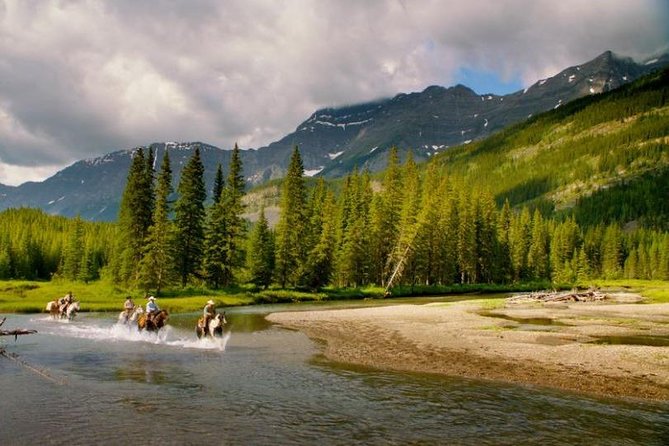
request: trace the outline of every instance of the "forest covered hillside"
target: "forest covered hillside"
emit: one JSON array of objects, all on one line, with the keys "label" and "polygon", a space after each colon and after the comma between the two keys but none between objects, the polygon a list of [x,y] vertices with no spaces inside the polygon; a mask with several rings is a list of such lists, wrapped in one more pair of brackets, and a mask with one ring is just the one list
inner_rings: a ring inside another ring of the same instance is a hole
[{"label": "forest covered hillside", "polygon": [[434,158],[449,174],[462,177],[466,182],[490,190],[501,205],[507,199],[512,206],[528,206],[540,209],[546,215],[573,215],[579,223],[588,225],[614,222],[666,228],[669,220],[669,70],[663,70],[613,91],[580,99],[505,130],[482,141],[457,147]]}]

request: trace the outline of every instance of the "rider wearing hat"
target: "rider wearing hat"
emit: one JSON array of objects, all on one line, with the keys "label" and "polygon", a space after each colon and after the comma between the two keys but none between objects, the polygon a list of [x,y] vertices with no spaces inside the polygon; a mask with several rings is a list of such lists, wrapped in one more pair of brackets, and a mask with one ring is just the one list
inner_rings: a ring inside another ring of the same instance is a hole
[{"label": "rider wearing hat", "polygon": [[154,296],[149,296],[148,298],[149,302],[146,305],[147,319],[149,320],[153,320],[153,318],[160,310],[158,306],[155,301],[156,300]]},{"label": "rider wearing hat", "polygon": [[74,298],[72,292],[70,291],[63,297],[58,300],[59,307],[59,311],[61,315],[64,314],[67,308],[74,300]]},{"label": "rider wearing hat", "polygon": [[135,307],[135,305],[131,297],[132,296],[127,296],[127,297],[124,304],[124,311],[126,315],[126,317],[130,317]]},{"label": "rider wearing hat", "polygon": [[211,299],[207,301],[205,306],[203,310],[204,323],[204,327],[208,327],[208,324],[211,319],[216,316],[215,302]]}]

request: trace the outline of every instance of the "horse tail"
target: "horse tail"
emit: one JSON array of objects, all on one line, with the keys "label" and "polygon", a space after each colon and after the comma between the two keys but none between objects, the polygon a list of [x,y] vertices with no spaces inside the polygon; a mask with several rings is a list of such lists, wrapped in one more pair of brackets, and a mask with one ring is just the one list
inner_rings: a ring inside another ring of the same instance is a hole
[{"label": "horse tail", "polygon": [[46,306],[46,310],[49,311],[51,311],[54,307],[55,304],[56,306],[56,302],[54,301],[50,301]]}]

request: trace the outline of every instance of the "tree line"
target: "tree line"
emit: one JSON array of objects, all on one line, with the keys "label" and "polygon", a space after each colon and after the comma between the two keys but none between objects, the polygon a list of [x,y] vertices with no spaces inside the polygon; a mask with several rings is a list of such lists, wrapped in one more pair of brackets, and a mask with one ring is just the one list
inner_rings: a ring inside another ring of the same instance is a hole
[{"label": "tree line", "polygon": [[560,220],[543,217],[538,209],[512,208],[508,200],[499,207],[490,191],[449,174],[437,161],[420,170],[410,155],[402,164],[395,150],[390,150],[387,169],[379,177],[355,170],[336,187],[322,179],[308,186],[299,150],[295,147],[281,188],[279,220],[273,229],[261,209],[259,220],[252,225],[243,218],[244,181],[238,147],[234,148],[227,177],[219,164],[209,204],[199,150],[193,152],[174,192],[168,151],[156,171],[153,151],[135,150],[116,225],[48,216],[34,209],[9,210],[0,214],[0,278],[48,279],[58,275],[73,280],[93,280],[103,276],[118,284],[159,292],[169,287],[205,284],[213,289],[248,282],[264,288],[271,286],[301,288],[386,286],[395,271],[400,275],[391,285],[436,285],[546,281],[566,283],[598,278],[632,278],[669,280],[669,234],[660,230],[623,228],[617,224],[580,226],[573,217]]}]

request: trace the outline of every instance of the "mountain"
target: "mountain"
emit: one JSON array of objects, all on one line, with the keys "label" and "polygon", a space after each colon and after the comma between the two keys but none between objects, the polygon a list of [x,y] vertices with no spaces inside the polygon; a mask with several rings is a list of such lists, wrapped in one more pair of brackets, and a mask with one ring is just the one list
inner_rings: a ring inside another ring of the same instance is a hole
[{"label": "mountain", "polygon": [[[416,160],[425,160],[452,147],[472,143],[547,110],[558,108],[577,98],[613,90],[669,63],[669,54],[641,64],[629,59],[606,52],[586,64],[567,68],[555,76],[539,81],[525,90],[502,96],[490,94],[481,95],[462,85],[447,88],[432,86],[419,93],[399,94],[393,98],[343,107],[318,110],[296,128],[294,132],[265,147],[241,151],[246,180],[251,184],[260,184],[283,176],[294,145],[299,145],[307,176],[321,175],[330,178],[344,175],[356,167],[378,171],[384,167],[388,150],[394,146],[403,154],[411,149]],[[41,183],[29,182],[17,187],[0,187],[0,209],[22,206],[40,208],[50,213],[68,216],[80,215],[89,220],[115,220],[134,148],[74,163]],[[230,152],[201,142],[185,143],[166,142],[149,145],[156,152],[157,168],[165,150],[169,150],[176,186],[183,165],[196,147],[200,148],[204,164],[207,189],[211,190],[216,164],[228,165]]]},{"label": "mountain", "polygon": [[2,184],[0,184],[0,199],[1,199],[13,191],[14,187],[13,186],[9,186]]},{"label": "mountain", "polygon": [[483,140],[454,148],[434,157],[432,161],[440,166],[441,172],[466,183],[475,184],[492,193],[500,205],[507,199],[512,206],[525,206],[539,209],[546,215],[573,216],[579,224],[586,226],[617,223],[630,227],[641,225],[669,230],[669,68],[638,79],[633,83],[603,94],[585,97],[501,131]]},{"label": "mountain", "polygon": [[346,107],[319,110],[297,127],[296,131],[260,151],[272,151],[275,155],[284,154],[281,159],[287,160],[290,148],[296,143],[309,156],[305,160],[306,169],[327,177],[342,176],[356,167],[377,171],[384,167],[387,150],[395,145],[402,153],[412,149],[415,159],[422,160],[448,148],[484,138],[502,129],[542,112],[556,108],[577,98],[612,90],[669,63],[669,55],[639,64],[629,58],[621,57],[607,51],[591,61],[581,65],[567,68],[555,76],[537,82],[528,88],[508,95],[478,94],[461,84],[450,88],[432,86],[419,93],[400,94],[391,99]]},{"label": "mountain", "polygon": [[[127,177],[132,155],[137,149],[117,151],[100,157],[78,161],[44,181],[25,183],[8,192],[6,196],[0,198],[0,208],[21,207],[40,208],[51,214],[70,216],[80,215],[84,219],[95,221],[111,221],[117,218],[120,201]],[[158,170],[165,150],[169,150],[173,173],[177,179],[183,167],[196,147],[200,149],[203,161],[206,167],[206,177],[212,185],[216,167],[219,163],[228,164],[231,153],[203,143],[177,143],[169,142],[149,145],[155,154],[155,166]]]}]

